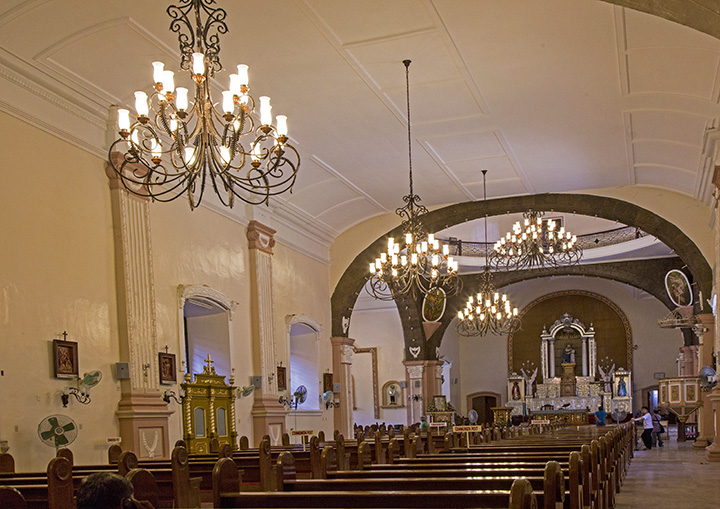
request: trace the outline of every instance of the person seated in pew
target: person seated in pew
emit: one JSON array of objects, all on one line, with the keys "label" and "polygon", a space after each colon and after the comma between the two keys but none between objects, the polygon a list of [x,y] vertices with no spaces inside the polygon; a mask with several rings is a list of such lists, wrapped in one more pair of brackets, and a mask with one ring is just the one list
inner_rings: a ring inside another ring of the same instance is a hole
[{"label": "person seated in pew", "polygon": [[133,487],[130,481],[119,475],[111,472],[98,472],[88,475],[78,489],[76,500],[76,509],[155,509],[149,502],[135,500],[133,496]]}]

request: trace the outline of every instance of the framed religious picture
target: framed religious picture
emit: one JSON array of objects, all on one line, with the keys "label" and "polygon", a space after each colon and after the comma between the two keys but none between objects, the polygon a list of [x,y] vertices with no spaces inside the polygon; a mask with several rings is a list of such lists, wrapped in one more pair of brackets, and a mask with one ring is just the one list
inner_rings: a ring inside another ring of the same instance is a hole
[{"label": "framed religious picture", "polygon": [[53,345],[54,376],[57,378],[75,378],[79,375],[78,360],[78,343],[64,340],[60,340],[54,339]]},{"label": "framed religious picture", "polygon": [[175,354],[159,352],[159,380],[161,384],[171,384],[177,381],[176,372],[176,358]]},{"label": "framed religious picture", "polygon": [[679,307],[688,306],[692,305],[693,301],[693,297],[690,283],[686,275],[678,269],[672,269],[665,276],[665,285],[668,296],[675,305]]},{"label": "framed religious picture", "polygon": [[323,393],[330,391],[331,393],[333,390],[333,374],[331,373],[324,373],[323,376]]},{"label": "framed religious picture", "polygon": [[277,381],[278,391],[283,391],[287,390],[286,367],[281,366],[277,366]]},{"label": "framed religious picture", "polygon": [[447,407],[446,395],[434,395],[433,398],[433,406],[436,412],[442,412],[446,411]]}]

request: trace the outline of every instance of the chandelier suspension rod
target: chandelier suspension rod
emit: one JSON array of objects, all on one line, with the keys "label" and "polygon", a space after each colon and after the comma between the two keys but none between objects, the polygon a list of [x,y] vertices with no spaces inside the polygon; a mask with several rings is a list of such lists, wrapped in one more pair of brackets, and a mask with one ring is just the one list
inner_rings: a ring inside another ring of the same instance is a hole
[{"label": "chandelier suspension rod", "polygon": [[[487,210],[485,210],[484,223],[485,237],[484,242],[485,240],[485,269],[488,269],[488,240],[487,217]],[[485,205],[487,197],[486,194],[486,176],[487,170],[483,168],[482,172],[483,176],[483,205]]]},{"label": "chandelier suspension rod", "polygon": [[410,196],[414,197],[413,183],[412,160],[411,122],[410,113],[410,103],[409,80],[409,67],[411,60],[407,59],[402,61],[404,62],[406,73],[406,94],[407,116],[408,145],[409,169],[409,182]]}]

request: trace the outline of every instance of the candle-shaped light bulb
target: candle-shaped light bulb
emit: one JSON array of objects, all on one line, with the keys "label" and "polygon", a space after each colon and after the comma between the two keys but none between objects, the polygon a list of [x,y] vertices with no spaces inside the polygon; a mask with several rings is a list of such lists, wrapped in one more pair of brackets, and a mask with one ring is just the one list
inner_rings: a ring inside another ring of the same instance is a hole
[{"label": "candle-shaped light bulb", "polygon": [[152,63],[153,69],[153,78],[155,83],[163,83],[164,79],[164,63],[157,61]]},{"label": "candle-shaped light bulb", "polygon": [[276,115],[276,131],[279,136],[287,136],[288,132],[287,121],[287,117],[284,115]]},{"label": "candle-shaped light bulb", "polygon": [[380,254],[380,258],[382,263],[385,263],[387,260],[387,254],[383,252],[383,253]]},{"label": "candle-shaped light bulb", "polygon": [[154,158],[158,157],[157,158],[161,157],[162,153],[162,147],[161,143],[152,138],[151,145],[152,146],[151,150],[153,157]]},{"label": "candle-shaped light bulb", "polygon": [[204,75],[205,70],[204,55],[196,52],[192,54],[192,67],[194,75]]},{"label": "candle-shaped light bulb", "polygon": [[171,132],[175,132],[176,131],[178,127],[178,123],[176,119],[172,118],[171,120],[170,118],[169,127]]},{"label": "candle-shaped light bulb", "polygon": [[230,74],[229,77],[230,80],[229,89],[232,94],[239,97],[241,94],[241,83],[237,74]]},{"label": "candle-shaped light bulb", "polygon": [[174,92],[174,72],[166,70],[163,73],[163,90],[166,94],[170,94]]},{"label": "candle-shaped light bulb", "polygon": [[375,274],[375,265],[374,263],[370,263],[369,266],[370,274]]},{"label": "candle-shaped light bulb", "polygon": [[405,241],[407,245],[413,244],[412,243],[412,234],[410,233],[406,233],[405,237]]},{"label": "candle-shaped light bulb", "polygon": [[382,267],[382,263],[380,259],[378,258],[376,258],[375,264],[376,270],[380,270]]},{"label": "candle-shaped light bulb", "polygon": [[270,97],[266,96],[259,96],[260,106],[260,120],[262,125],[270,125],[272,122],[272,116],[271,112],[272,108],[270,104]]},{"label": "candle-shaped light bulb", "polygon": [[513,316],[516,317],[518,316],[518,310],[517,308],[513,308]]},{"label": "candle-shaped light bulb", "polygon": [[458,311],[458,319],[461,320],[464,318],[464,315],[462,311]]},{"label": "candle-shaped light bulb", "polygon": [[413,265],[417,265],[418,261],[418,254],[416,253],[412,253],[411,256],[411,264]]},{"label": "candle-shaped light bulb", "polygon": [[431,259],[431,263],[433,267],[435,267],[437,266],[439,262],[439,258],[437,254],[434,254]]},{"label": "candle-shaped light bulb", "polygon": [[401,266],[405,267],[407,264],[407,256],[405,255],[401,255]]},{"label": "candle-shaped light bulb", "polygon": [[398,264],[398,256],[394,254],[393,253],[391,260],[392,266],[397,266]]},{"label": "candle-shaped light bulb", "polygon": [[397,269],[394,268],[391,270],[391,274],[393,278],[397,278],[398,274],[398,273]]},{"label": "candle-shaped light bulb", "polygon": [[248,66],[244,64],[241,64],[237,66],[237,72],[239,83],[242,85],[246,85],[246,87],[249,83],[248,68]]},{"label": "candle-shaped light bulb", "polygon": [[388,249],[391,250],[393,249],[394,243],[394,238],[390,237],[389,239],[388,237]]},{"label": "candle-shaped light bulb", "polygon": [[235,105],[233,99],[233,95],[231,91],[222,91],[222,104],[223,110],[226,114],[230,114],[234,111]]},{"label": "candle-shaped light bulb", "polygon": [[446,244],[444,245],[443,246],[443,255],[447,257],[449,254],[449,246],[450,245]]},{"label": "candle-shaped light bulb", "polygon": [[220,146],[219,151],[220,156],[224,164],[227,164],[230,160],[231,159],[230,154],[230,150],[228,147],[224,146]]},{"label": "candle-shaped light bulb", "polygon": [[195,160],[195,149],[192,147],[186,147],[184,150],[184,156],[186,165],[192,165]]},{"label": "candle-shaped light bulb", "polygon": [[434,234],[430,233],[429,235],[428,233],[427,243],[430,244],[434,244]]},{"label": "candle-shaped light bulb", "polygon": [[130,119],[129,114],[130,112],[126,109],[117,109],[118,117],[118,127],[120,131],[128,131],[130,127]]},{"label": "candle-shaped light bulb", "polygon": [[179,110],[184,111],[188,109],[188,89],[183,87],[178,87],[176,90],[176,106]]},{"label": "candle-shaped light bulb", "polygon": [[149,110],[147,99],[147,94],[141,91],[137,91],[134,95],[135,95],[135,108],[138,116],[148,116]]},{"label": "candle-shaped light bulb", "polygon": [[260,161],[263,152],[261,147],[260,144],[255,144],[253,147],[252,151],[251,156],[254,161]]}]

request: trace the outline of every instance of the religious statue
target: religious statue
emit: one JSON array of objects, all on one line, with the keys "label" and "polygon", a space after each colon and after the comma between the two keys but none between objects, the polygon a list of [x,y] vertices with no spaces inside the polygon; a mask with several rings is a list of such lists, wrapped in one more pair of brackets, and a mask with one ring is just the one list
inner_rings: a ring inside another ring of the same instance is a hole
[{"label": "religious statue", "polygon": [[567,344],[562,354],[562,364],[575,364],[575,351],[570,344]]},{"label": "religious statue", "polygon": [[618,383],[618,385],[617,396],[622,397],[628,396],[627,395],[627,387],[624,378],[621,378]]},{"label": "religious statue", "polygon": [[396,403],[397,387],[393,384],[392,386],[391,384],[388,390],[389,400],[390,405],[395,405]]},{"label": "religious statue", "polygon": [[604,392],[609,393],[611,392],[611,379],[613,374],[615,370],[615,364],[613,363],[611,368],[607,372],[603,370],[602,366],[598,365],[598,369],[601,375],[601,379],[604,383]]},{"label": "religious statue", "polygon": [[528,374],[529,368],[527,373],[522,367],[521,372],[525,380],[526,388],[526,397],[532,397],[533,393],[533,384],[537,376],[538,368],[536,367],[531,376]]},{"label": "religious statue", "polygon": [[516,380],[513,384],[511,391],[512,397],[512,399],[516,401],[521,399],[519,385],[517,381]]}]

